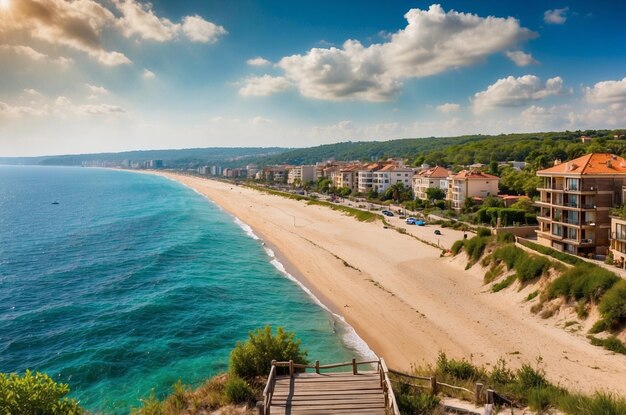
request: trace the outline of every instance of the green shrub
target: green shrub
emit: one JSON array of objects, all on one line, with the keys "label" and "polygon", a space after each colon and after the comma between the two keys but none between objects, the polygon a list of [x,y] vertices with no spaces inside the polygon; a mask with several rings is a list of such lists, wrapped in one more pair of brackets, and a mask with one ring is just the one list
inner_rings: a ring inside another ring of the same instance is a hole
[{"label": "green shrub", "polygon": [[283,361],[293,360],[295,363],[304,364],[308,363],[306,359],[307,352],[300,349],[300,340],[295,339],[295,334],[292,332],[286,332],[282,327],[278,327],[276,335],[273,335],[270,325],[249,333],[249,339],[245,342],[238,342],[236,346],[231,352],[229,369],[230,373],[245,379],[249,379],[259,376],[267,376],[270,370],[272,360]]},{"label": "green shrub", "polygon": [[507,362],[503,359],[499,359],[493,368],[489,376],[489,381],[496,385],[507,385],[513,383],[515,380],[515,374],[507,366]]},{"label": "green shrub", "polygon": [[544,387],[548,385],[548,383],[545,377],[545,372],[541,369],[536,369],[528,364],[523,364],[516,372],[517,381],[522,390],[527,390]]},{"label": "green shrub", "polygon": [[516,275],[510,275],[505,279],[500,282],[493,285],[492,288],[492,292],[498,292],[508,287],[515,281],[516,277]]},{"label": "green shrub", "polygon": [[538,296],[539,292],[537,289],[536,291],[534,291],[529,294],[528,295],[525,300],[527,301],[531,301],[533,299]]},{"label": "green shrub", "polygon": [[572,255],[541,245],[519,238],[518,242],[525,246],[543,254],[548,255],[565,263],[572,265],[586,264],[585,261]]},{"label": "green shrub", "polygon": [[437,368],[438,372],[444,375],[452,377],[456,379],[465,380],[476,379],[478,372],[476,367],[464,359],[458,360],[452,359],[448,359],[445,353],[441,352],[439,355],[437,362]]},{"label": "green shrub", "polygon": [[397,403],[401,414],[415,414],[419,415],[424,414],[431,414],[439,406],[440,400],[438,397],[430,394],[419,391],[413,394],[410,387],[407,383],[400,383],[398,389],[395,393],[397,398]]},{"label": "green shrub", "polygon": [[593,325],[589,331],[589,333],[594,334],[599,333],[605,331],[609,329],[609,327],[607,323],[604,319],[599,319],[601,320],[596,321]]},{"label": "green shrub", "polygon": [[484,283],[486,284],[490,283],[496,279],[501,275],[504,270],[504,265],[502,264],[493,264],[489,270],[486,273],[484,277]]},{"label": "green shrub", "polygon": [[527,397],[528,403],[529,408],[533,411],[539,412],[540,413],[546,410],[550,406],[553,401],[554,390],[550,387],[537,387],[529,390]]},{"label": "green shrub", "polygon": [[598,308],[608,327],[612,328],[616,328],[623,324],[626,320],[626,280],[620,280],[609,289],[606,292],[599,303]]},{"label": "green shrub", "polygon": [[465,250],[468,256],[474,263],[479,260],[484,252],[485,248],[490,241],[490,237],[482,236],[476,236],[470,239],[465,240],[464,244]]},{"label": "green shrub", "polygon": [[458,240],[454,242],[451,248],[451,250],[452,254],[456,256],[462,249],[463,249],[465,240]]},{"label": "green shrub", "polygon": [[36,415],[40,414],[51,415],[68,415],[83,414],[84,410],[78,405],[77,401],[66,397],[69,392],[68,384],[60,384],[53,381],[48,375],[37,372],[33,375],[28,369],[22,377],[14,373],[8,374],[0,373],[0,413],[14,415]]},{"label": "green shrub", "polygon": [[227,398],[228,402],[235,404],[248,403],[253,402],[255,398],[255,395],[253,391],[246,381],[237,376],[230,375],[226,383],[225,388],[225,394]]},{"label": "green shrub", "polygon": [[507,244],[496,249],[493,254],[493,258],[500,261],[504,262],[509,270],[513,269],[516,263],[520,257],[524,259],[529,256],[521,249],[511,244]]},{"label": "green shrub", "polygon": [[522,283],[536,279],[549,270],[550,265],[550,261],[544,257],[534,256],[529,256],[523,260],[518,260],[515,264],[515,268],[517,272],[517,276],[518,280]]},{"label": "green shrub", "polygon": [[604,339],[597,338],[593,336],[588,336],[592,344],[596,346],[601,346],[608,350],[618,353],[622,354],[626,354],[626,345],[620,340],[615,336],[610,336]]},{"label": "green shrub", "polygon": [[482,227],[479,227],[477,230],[477,236],[480,237],[488,237],[492,235],[492,233],[490,229]]},{"label": "green shrub", "polygon": [[561,296],[570,299],[590,301],[596,301],[610,288],[620,279],[615,274],[609,271],[592,264],[584,263],[576,266],[566,271],[549,285],[547,292],[548,299],[552,299]]},{"label": "green shrub", "polygon": [[515,241],[515,235],[509,232],[504,232],[506,233],[502,233],[497,236],[497,241],[500,243],[514,243]]}]

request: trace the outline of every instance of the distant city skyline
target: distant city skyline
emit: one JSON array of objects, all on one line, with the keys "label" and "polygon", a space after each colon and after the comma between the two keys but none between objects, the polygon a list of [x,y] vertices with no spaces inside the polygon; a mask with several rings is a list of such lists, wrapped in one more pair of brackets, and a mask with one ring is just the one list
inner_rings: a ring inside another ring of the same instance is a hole
[{"label": "distant city skyline", "polygon": [[190,0],[186,2],[125,0],[0,0],[0,156],[26,156],[172,148],[250,146],[303,147],[349,140],[384,140],[397,138],[626,127],[626,35],[622,30],[626,7],[622,2],[548,1],[505,2],[491,1],[419,1],[301,2],[243,0],[235,2]]}]

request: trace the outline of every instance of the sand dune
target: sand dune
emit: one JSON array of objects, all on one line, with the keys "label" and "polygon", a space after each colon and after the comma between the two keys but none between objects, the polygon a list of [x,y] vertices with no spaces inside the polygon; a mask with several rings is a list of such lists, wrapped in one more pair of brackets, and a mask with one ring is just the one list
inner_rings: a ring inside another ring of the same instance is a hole
[{"label": "sand dune", "polygon": [[[449,357],[465,357],[479,364],[495,363],[498,358],[503,358],[515,366],[541,358],[550,379],[566,387],[590,392],[600,387],[626,395],[626,356],[616,355],[589,344],[582,334],[573,334],[529,313],[525,304],[513,293],[491,294],[482,284],[482,276],[476,271],[464,271],[463,259],[440,258],[441,251],[391,229],[384,229],[381,222],[363,223],[327,208],[266,194],[250,189],[215,181],[166,173],[160,173],[195,189],[252,227],[261,238],[276,249],[289,270],[336,312],[342,315],[378,355],[384,357],[391,368],[408,370],[412,364],[433,363],[440,351],[445,351]],[[445,229],[442,245],[461,237],[462,233]],[[423,238],[433,238],[433,227],[410,230]]]}]

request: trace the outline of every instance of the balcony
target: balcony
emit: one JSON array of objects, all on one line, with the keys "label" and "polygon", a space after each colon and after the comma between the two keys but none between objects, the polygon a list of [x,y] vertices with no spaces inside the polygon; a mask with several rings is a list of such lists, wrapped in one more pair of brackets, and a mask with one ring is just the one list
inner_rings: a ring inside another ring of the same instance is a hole
[{"label": "balcony", "polygon": [[626,242],[626,235],[624,234],[618,234],[615,232],[611,232],[611,239],[614,240],[622,242]]}]

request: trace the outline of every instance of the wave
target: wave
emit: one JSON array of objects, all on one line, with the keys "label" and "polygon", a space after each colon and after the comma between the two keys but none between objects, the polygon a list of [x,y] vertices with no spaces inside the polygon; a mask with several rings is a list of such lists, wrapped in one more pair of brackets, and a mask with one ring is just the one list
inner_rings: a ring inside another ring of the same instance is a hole
[{"label": "wave", "polygon": [[287,271],[284,266],[277,258],[273,250],[266,246],[264,242],[255,234],[251,227],[236,216],[231,215],[235,223],[250,237],[255,240],[261,240],[264,250],[270,259],[270,263],[284,276],[296,284],[319,306],[330,314],[335,321],[339,323],[341,337],[344,344],[349,348],[354,350],[365,359],[378,359],[377,355],[373,352],[367,343],[358,335],[353,327],[346,321],[344,317],[334,312],[328,307],[307,287],[299,280]]}]

